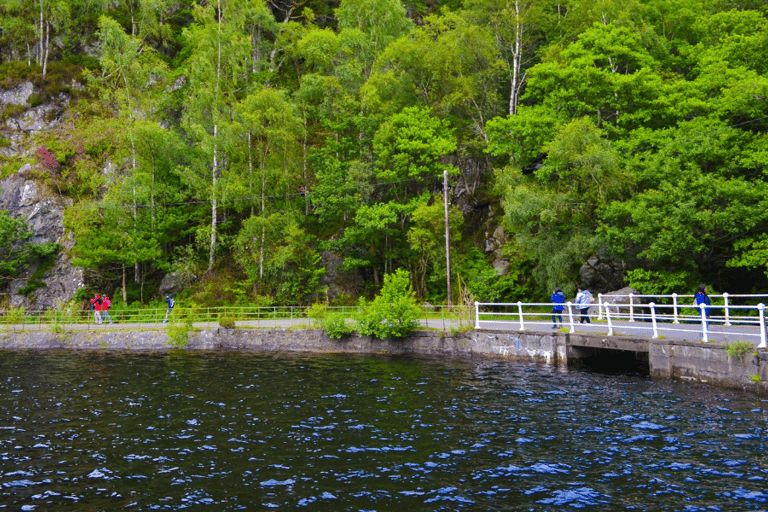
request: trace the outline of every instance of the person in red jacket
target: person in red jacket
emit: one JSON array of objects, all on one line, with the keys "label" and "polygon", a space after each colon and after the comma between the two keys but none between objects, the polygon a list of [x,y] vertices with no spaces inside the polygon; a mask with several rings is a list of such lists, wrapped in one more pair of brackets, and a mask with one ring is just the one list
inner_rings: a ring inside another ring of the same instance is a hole
[{"label": "person in red jacket", "polygon": [[95,298],[90,301],[93,305],[96,324],[102,324],[102,320],[101,315],[103,301],[99,294],[96,294]]},{"label": "person in red jacket", "polygon": [[105,294],[102,299],[103,299],[102,308],[102,322],[108,319],[110,324],[114,323],[113,322],[108,312],[111,306],[111,302],[110,298]]}]

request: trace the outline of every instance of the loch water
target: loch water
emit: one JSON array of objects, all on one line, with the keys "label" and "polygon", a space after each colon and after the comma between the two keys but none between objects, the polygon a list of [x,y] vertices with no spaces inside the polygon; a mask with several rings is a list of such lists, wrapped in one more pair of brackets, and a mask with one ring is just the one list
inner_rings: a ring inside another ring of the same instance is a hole
[{"label": "loch water", "polygon": [[641,374],[610,374],[552,366],[494,360],[378,356],[176,352],[156,354],[57,351],[51,352],[0,352],[0,510],[66,510],[89,511],[134,510],[191,510],[424,511],[447,510],[661,510],[700,511],[766,510],[768,506],[768,401],[757,395],[690,382],[654,380]]}]

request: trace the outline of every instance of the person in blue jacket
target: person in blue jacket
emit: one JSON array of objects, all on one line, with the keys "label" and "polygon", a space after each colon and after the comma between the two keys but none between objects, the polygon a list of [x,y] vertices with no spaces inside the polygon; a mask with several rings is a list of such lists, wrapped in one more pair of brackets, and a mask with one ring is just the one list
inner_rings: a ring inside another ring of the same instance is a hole
[{"label": "person in blue jacket", "polygon": [[700,306],[704,306],[704,313],[706,320],[707,325],[709,324],[711,312],[711,308],[708,306],[711,306],[711,301],[707,294],[707,289],[706,285],[702,284],[698,286],[694,299],[694,306],[697,311],[697,313],[701,314],[701,310]]},{"label": "person in blue jacket", "polygon": [[166,302],[168,307],[166,313],[165,318],[163,322],[164,324],[168,322],[169,315],[171,314],[173,309],[175,306],[175,301],[173,298],[173,293],[169,293],[165,299],[165,303]]},{"label": "person in blue jacket", "polygon": [[565,303],[565,296],[560,287],[556,287],[552,295],[551,300],[553,304],[552,316],[553,324],[552,328],[557,330],[558,326],[557,323],[559,318],[560,325],[562,328],[562,313],[564,308],[563,304]]}]

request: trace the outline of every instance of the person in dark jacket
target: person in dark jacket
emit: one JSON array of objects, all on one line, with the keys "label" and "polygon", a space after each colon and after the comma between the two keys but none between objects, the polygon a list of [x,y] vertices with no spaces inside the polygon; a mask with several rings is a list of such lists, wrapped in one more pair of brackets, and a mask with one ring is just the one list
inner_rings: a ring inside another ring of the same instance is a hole
[{"label": "person in dark jacket", "polygon": [[173,298],[173,294],[171,292],[165,299],[166,304],[167,303],[168,307],[165,318],[163,322],[163,323],[167,323],[169,315],[171,314],[173,309],[175,306],[175,302]]},{"label": "person in dark jacket", "polygon": [[709,324],[711,312],[711,303],[710,299],[707,294],[707,289],[706,285],[702,284],[698,286],[694,299],[694,306],[700,316],[703,309],[707,325]]},{"label": "person in dark jacket", "polygon": [[565,296],[560,287],[556,287],[552,295],[551,300],[553,304],[552,316],[553,324],[552,328],[557,330],[558,324],[557,326],[558,318],[562,328],[562,313],[564,308]]}]

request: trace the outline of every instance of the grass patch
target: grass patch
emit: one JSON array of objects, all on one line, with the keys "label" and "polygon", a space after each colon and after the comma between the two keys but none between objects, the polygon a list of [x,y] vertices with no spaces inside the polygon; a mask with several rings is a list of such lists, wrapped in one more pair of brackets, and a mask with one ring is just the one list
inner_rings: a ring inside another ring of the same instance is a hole
[{"label": "grass patch", "polygon": [[754,345],[748,342],[739,340],[734,343],[730,344],[725,344],[726,349],[729,356],[730,357],[739,359],[741,361],[746,353],[750,352],[754,350]]}]

